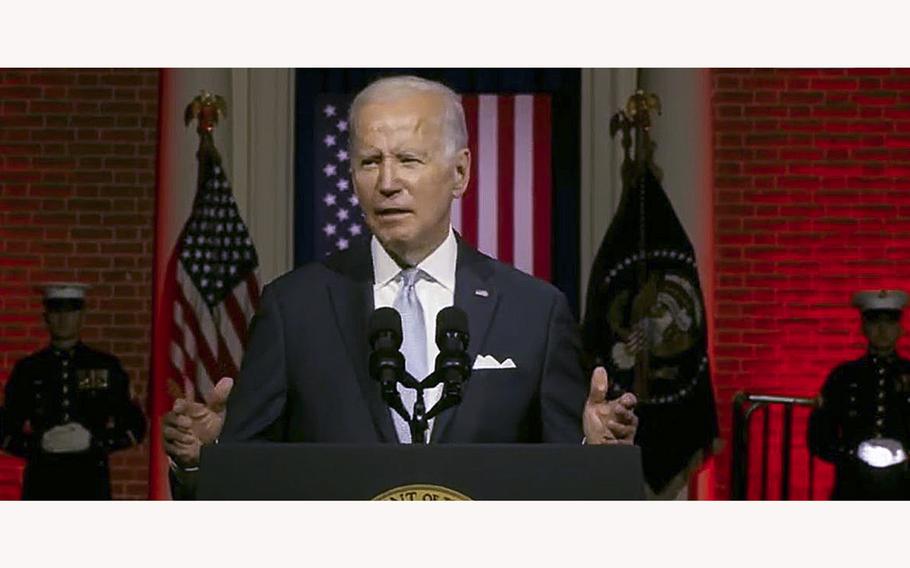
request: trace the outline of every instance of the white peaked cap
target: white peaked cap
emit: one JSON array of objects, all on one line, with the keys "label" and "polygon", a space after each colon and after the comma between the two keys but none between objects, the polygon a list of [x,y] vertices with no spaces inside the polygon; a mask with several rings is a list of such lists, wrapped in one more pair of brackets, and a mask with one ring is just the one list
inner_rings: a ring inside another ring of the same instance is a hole
[{"label": "white peaked cap", "polygon": [[902,310],[908,302],[908,294],[900,290],[869,290],[857,292],[853,296],[852,305],[857,308],[862,312],[874,310]]},{"label": "white peaked cap", "polygon": [[45,300],[69,299],[70,300],[84,300],[86,291],[89,287],[87,284],[67,282],[52,282],[43,284],[39,288],[43,293]]}]

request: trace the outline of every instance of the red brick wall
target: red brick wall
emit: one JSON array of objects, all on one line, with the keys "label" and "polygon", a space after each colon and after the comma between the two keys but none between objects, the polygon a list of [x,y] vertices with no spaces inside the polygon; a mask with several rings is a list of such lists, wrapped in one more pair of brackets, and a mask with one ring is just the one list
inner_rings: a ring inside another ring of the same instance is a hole
[{"label": "red brick wall", "polygon": [[[722,431],[727,447],[718,463],[718,497],[726,497],[728,489],[731,398],[738,389],[814,396],[829,370],[840,361],[860,356],[865,347],[855,311],[848,306],[851,293],[858,288],[910,287],[910,70],[788,70],[717,70],[713,72],[715,187],[715,377]],[[798,457],[796,476],[804,475],[807,461]],[[820,475],[823,486],[830,483],[830,467]],[[804,427],[797,428],[797,441],[804,445]],[[910,354],[907,341],[902,342],[904,354]],[[804,488],[794,496],[806,497]]]},{"label": "red brick wall", "polygon": [[[153,251],[153,225],[157,129],[158,70],[0,70],[0,384],[6,380],[16,360],[46,344],[46,334],[42,324],[40,297],[31,287],[47,280],[75,280],[91,284],[83,338],[88,344],[118,355],[129,373],[134,394],[144,406],[148,381]],[[148,449],[146,445],[113,455],[112,462],[114,494],[118,498],[144,498],[147,493]]]}]

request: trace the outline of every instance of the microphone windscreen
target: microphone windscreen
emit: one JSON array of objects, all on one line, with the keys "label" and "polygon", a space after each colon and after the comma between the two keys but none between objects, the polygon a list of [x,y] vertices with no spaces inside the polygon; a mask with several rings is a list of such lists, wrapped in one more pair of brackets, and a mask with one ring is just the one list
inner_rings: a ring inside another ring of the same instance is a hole
[{"label": "microphone windscreen", "polygon": [[460,308],[456,306],[450,306],[443,309],[438,313],[437,318],[436,333],[438,342],[442,334],[449,332],[454,332],[467,335],[469,333],[468,328],[468,321],[466,313]]},{"label": "microphone windscreen", "polygon": [[369,333],[370,343],[372,344],[379,333],[386,332],[391,332],[394,344],[394,348],[399,348],[402,341],[402,327],[401,318],[399,312],[393,308],[389,307],[384,307],[375,310],[371,316],[369,324]]}]

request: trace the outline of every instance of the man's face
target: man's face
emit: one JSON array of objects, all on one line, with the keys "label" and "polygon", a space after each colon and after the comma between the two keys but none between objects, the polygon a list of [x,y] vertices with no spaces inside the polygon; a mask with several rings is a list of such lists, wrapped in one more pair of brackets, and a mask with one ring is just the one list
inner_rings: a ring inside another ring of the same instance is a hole
[{"label": "man's face", "polygon": [[49,310],[45,311],[44,318],[53,341],[62,342],[78,340],[81,328],[84,310]]},{"label": "man's face", "polygon": [[458,150],[454,156],[447,156],[443,124],[444,102],[438,94],[416,92],[394,99],[367,103],[361,107],[354,119],[356,123],[352,145],[351,168],[354,187],[369,228],[386,249],[408,264],[415,264],[424,258],[446,238],[450,222],[451,201],[463,194],[468,182],[470,155],[467,149]]},{"label": "man's face", "polygon": [[862,324],[863,335],[868,339],[870,348],[877,353],[888,353],[894,350],[898,340],[902,334],[902,329],[900,323],[900,312],[884,311],[886,312],[870,312],[863,315]]}]

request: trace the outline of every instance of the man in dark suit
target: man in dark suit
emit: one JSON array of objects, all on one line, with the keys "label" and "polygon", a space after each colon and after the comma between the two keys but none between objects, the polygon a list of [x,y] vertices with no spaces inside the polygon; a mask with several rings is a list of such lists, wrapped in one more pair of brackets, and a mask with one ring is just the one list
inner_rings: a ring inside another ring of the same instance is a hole
[{"label": "man in dark suit", "polygon": [[[352,249],[287,274],[265,287],[236,389],[229,378],[220,381],[207,404],[178,400],[164,422],[165,446],[178,472],[192,470],[198,461],[199,446],[220,436],[221,441],[268,440],[306,442],[365,443],[411,442],[411,433],[381,398],[379,384],[368,375],[368,319],[375,308],[392,305],[402,314],[408,372],[420,380],[433,370],[436,313],[453,303],[467,313],[470,334],[469,355],[474,367],[461,404],[442,413],[430,426],[428,441],[442,443],[491,442],[632,443],[637,422],[632,394],[606,402],[607,376],[599,367],[588,381],[582,368],[578,329],[561,291],[482,254],[460,241],[450,226],[451,203],[466,191],[471,161],[463,112],[458,96],[440,84],[411,77],[396,77],[375,82],[358,95],[351,107],[351,173],[357,198],[374,237],[368,246]],[[426,404],[429,409],[442,393],[428,390]],[[409,411],[414,407],[413,392],[402,392]]]}]

